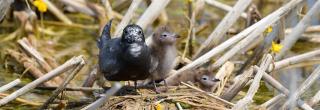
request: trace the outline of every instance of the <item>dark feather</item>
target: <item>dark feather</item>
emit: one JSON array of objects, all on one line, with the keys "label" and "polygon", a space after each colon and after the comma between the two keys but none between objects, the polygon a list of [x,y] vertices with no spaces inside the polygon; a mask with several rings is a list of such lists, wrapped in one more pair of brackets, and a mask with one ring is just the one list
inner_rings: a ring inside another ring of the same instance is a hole
[{"label": "dark feather", "polygon": [[111,21],[109,24],[105,26],[103,33],[100,40],[99,49],[100,49],[99,54],[99,62],[100,72],[104,74],[105,78],[110,81],[122,81],[133,80],[133,81],[146,79],[150,74],[149,70],[151,61],[150,50],[145,43],[144,35],[140,26],[136,25],[130,25],[126,26],[122,35],[121,38],[115,38],[111,39],[110,34]]},{"label": "dark feather", "polygon": [[102,49],[102,46],[106,44],[107,41],[111,39],[110,31],[112,24],[112,18],[105,26],[102,32],[101,36],[97,41],[97,45],[99,49]]}]

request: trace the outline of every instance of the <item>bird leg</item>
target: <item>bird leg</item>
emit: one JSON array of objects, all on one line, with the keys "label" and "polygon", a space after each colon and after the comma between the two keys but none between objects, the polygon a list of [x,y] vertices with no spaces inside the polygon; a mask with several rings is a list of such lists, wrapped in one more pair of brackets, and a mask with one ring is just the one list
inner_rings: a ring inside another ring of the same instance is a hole
[{"label": "bird leg", "polygon": [[154,90],[158,95],[160,92],[157,88],[155,80],[151,80],[153,81]]},{"label": "bird leg", "polygon": [[131,87],[130,81],[127,81],[129,87],[130,85]]},{"label": "bird leg", "polygon": [[170,90],[169,89],[166,81],[164,78],[163,82],[164,80],[164,84],[166,88],[165,92],[166,91]]},{"label": "bird leg", "polygon": [[152,78],[152,82],[154,87],[154,92],[155,90],[156,94],[160,94],[160,90],[157,88],[155,80]]},{"label": "bird leg", "polygon": [[137,81],[134,81],[134,87],[137,92]]}]

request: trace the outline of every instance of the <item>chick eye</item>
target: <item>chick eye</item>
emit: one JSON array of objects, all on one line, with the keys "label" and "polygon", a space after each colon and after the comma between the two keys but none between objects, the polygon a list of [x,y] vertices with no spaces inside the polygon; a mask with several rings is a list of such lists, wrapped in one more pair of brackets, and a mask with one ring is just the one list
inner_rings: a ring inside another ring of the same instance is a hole
[{"label": "chick eye", "polygon": [[161,35],[164,37],[167,37],[167,35],[165,34]]},{"label": "chick eye", "polygon": [[205,77],[203,77],[202,80],[207,80],[207,78]]},{"label": "chick eye", "polygon": [[142,34],[142,31],[139,30],[138,33],[141,34]]}]

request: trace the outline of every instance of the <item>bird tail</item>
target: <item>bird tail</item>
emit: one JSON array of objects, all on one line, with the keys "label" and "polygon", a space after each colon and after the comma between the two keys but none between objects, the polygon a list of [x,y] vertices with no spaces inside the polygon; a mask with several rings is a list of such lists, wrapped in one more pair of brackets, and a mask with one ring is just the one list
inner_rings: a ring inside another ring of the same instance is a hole
[{"label": "bird tail", "polygon": [[97,45],[99,49],[100,48],[101,49],[105,42],[111,39],[110,31],[112,22],[113,19],[110,19],[112,20],[108,20],[110,21],[104,26],[101,36],[97,41]]}]

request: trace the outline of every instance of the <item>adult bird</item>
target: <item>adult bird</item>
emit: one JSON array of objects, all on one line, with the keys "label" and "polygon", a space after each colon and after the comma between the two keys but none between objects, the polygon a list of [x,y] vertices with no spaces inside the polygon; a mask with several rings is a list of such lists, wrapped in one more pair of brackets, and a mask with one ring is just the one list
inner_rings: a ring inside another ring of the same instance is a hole
[{"label": "adult bird", "polygon": [[141,27],[137,25],[133,24],[126,26],[123,30],[123,35],[119,38],[115,38],[111,39],[110,32],[111,24],[113,23],[111,19],[105,26],[101,36],[97,43],[99,50],[99,69],[106,79],[110,81],[128,81],[130,80],[135,81],[135,88],[136,86],[136,80],[143,80],[150,76],[150,65],[151,61],[150,50],[145,43],[145,39],[143,31]]}]

